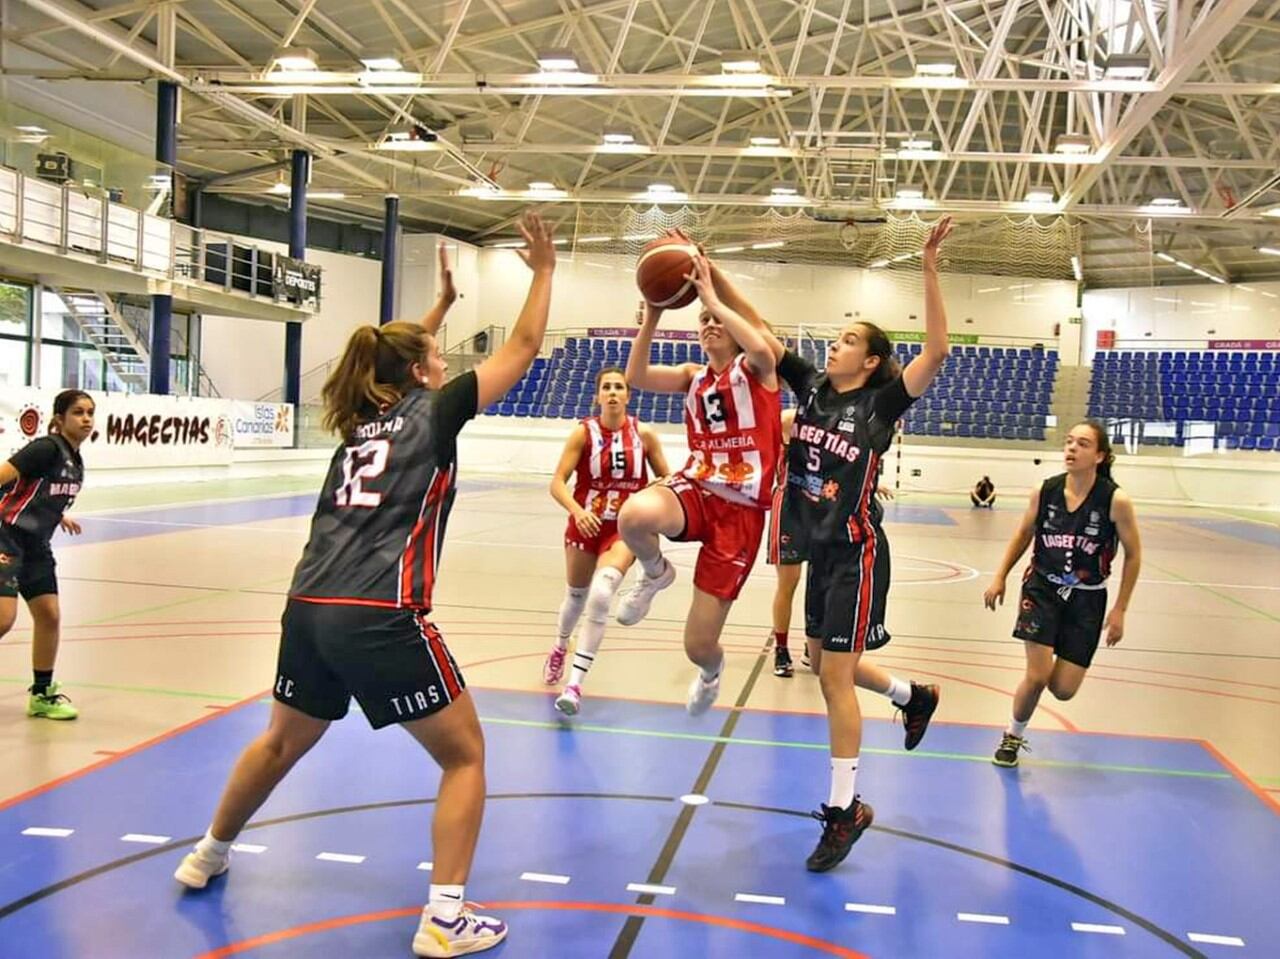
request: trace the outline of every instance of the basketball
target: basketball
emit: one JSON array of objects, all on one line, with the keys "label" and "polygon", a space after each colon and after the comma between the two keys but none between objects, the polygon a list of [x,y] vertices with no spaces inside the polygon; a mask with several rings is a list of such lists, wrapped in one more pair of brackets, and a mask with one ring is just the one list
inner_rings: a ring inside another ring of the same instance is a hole
[{"label": "basketball", "polygon": [[686,277],[694,271],[693,259],[698,253],[697,247],[676,237],[662,237],[646,245],[638,260],[636,270],[636,280],[640,291],[647,302],[656,307],[667,309],[677,309],[688,305],[697,298],[696,287]]}]

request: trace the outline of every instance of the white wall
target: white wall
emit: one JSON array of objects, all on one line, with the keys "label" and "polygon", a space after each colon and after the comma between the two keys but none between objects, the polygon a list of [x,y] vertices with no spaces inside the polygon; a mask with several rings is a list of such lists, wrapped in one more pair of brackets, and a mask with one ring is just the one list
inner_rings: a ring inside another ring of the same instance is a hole
[{"label": "white wall", "polygon": [[1280,339],[1280,282],[1225,284],[1207,283],[1170,287],[1127,288],[1086,291],[1083,298],[1084,324],[1082,348],[1085,361],[1091,363],[1099,330],[1115,330],[1118,348],[1138,348],[1157,347],[1201,350],[1209,339]]},{"label": "white wall", "polygon": [[438,247],[444,245],[459,296],[448,313],[442,335],[446,350],[457,345],[488,323],[480,318],[482,284],[479,277],[479,247],[437,234],[412,234],[402,237],[397,286],[398,316],[405,318],[418,318],[435,303],[441,286],[441,277],[438,264]]}]

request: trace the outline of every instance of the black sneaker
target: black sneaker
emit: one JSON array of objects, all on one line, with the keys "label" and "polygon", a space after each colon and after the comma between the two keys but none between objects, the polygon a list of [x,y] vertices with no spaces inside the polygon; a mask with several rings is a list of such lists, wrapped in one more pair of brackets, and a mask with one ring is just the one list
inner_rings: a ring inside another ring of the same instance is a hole
[{"label": "black sneaker", "polygon": [[789,678],[794,675],[794,669],[789,649],[782,647],[775,648],[774,661],[774,667],[773,672],[776,677]]},{"label": "black sneaker", "polygon": [[873,822],[874,813],[872,807],[855,797],[853,805],[846,810],[822,804],[821,810],[810,814],[823,824],[823,832],[818,844],[806,861],[807,870],[815,872],[825,872],[840,864],[848,855],[853,845]]},{"label": "black sneaker", "polygon": [[1003,735],[1001,742],[993,757],[993,764],[1004,767],[1014,767],[1018,765],[1019,759],[1019,750],[1025,750],[1030,751],[1030,747],[1024,738],[1006,731]]},{"label": "black sneaker", "polygon": [[905,732],[904,748],[911,751],[920,743],[924,736],[932,716],[936,710],[940,701],[940,691],[937,685],[926,685],[918,684],[913,681],[911,685],[911,698],[901,710]]}]

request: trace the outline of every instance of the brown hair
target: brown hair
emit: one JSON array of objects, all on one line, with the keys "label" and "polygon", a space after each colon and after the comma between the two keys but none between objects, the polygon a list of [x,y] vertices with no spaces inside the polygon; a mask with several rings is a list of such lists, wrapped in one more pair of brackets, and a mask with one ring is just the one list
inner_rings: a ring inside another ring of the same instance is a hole
[{"label": "brown hair", "polygon": [[421,385],[411,372],[414,363],[423,363],[433,338],[417,323],[398,321],[379,327],[364,325],[353,332],[336,367],[330,374],[321,391],[324,408],[323,427],[348,439],[362,420],[370,419]]},{"label": "brown hair", "polygon": [[1094,432],[1098,450],[1106,455],[1097,467],[1098,475],[1114,482],[1112,475],[1112,469],[1115,459],[1109,435],[1104,425],[1094,419],[1087,419],[1079,422],[1074,426],[1087,426]]},{"label": "brown hair", "polygon": [[891,382],[900,375],[901,365],[894,354],[893,346],[886,334],[879,326],[868,321],[857,321],[864,331],[864,339],[867,345],[868,356],[879,356],[880,362],[867,380],[867,387],[881,387]]},{"label": "brown hair", "polygon": [[[96,408],[96,404],[87,392],[77,389],[68,389],[60,392],[55,397],[53,405],[53,417],[63,417],[77,401],[83,398]],[[61,432],[59,424],[51,419],[48,430],[50,434]]]},{"label": "brown hair", "polygon": [[[616,374],[622,376],[625,383],[626,379],[625,370],[618,366],[612,365],[604,367],[598,371],[595,377],[595,391],[598,393],[604,377],[610,374]],[[628,383],[628,390],[631,385]]]}]

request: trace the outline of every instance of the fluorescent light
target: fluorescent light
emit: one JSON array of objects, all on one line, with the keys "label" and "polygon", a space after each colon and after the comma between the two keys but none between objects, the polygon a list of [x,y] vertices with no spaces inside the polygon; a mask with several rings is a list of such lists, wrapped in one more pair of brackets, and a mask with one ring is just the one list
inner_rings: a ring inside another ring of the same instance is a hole
[{"label": "fluorescent light", "polygon": [[1280,248],[1278,248],[1267,246],[1260,246],[1256,248],[1257,252],[1275,256],[1280,256]]},{"label": "fluorescent light", "polygon": [[761,146],[765,147],[772,146],[778,146],[781,142],[780,138],[775,136],[752,136],[749,140],[750,146]]},{"label": "fluorescent light", "polygon": [[1280,218],[1280,205],[1278,205],[1262,212],[1263,216]]},{"label": "fluorescent light", "polygon": [[1104,76],[1111,79],[1131,79],[1140,80],[1145,78],[1150,69],[1150,63],[1147,56],[1140,54],[1114,54],[1107,58],[1104,70]]},{"label": "fluorescent light", "polygon": [[939,76],[948,77],[955,76],[958,67],[954,60],[942,58],[923,58],[916,64],[916,75],[921,76]]},{"label": "fluorescent light", "polygon": [[759,58],[749,51],[736,51],[723,54],[721,60],[721,68],[723,74],[755,74],[760,72],[762,66]]},{"label": "fluorescent light", "polygon": [[869,269],[876,269],[888,266],[890,261],[882,258],[871,262],[869,265]]},{"label": "fluorescent light", "polygon": [[751,250],[760,250],[781,248],[786,245],[785,241],[770,241],[768,242],[757,243],[751,244]]},{"label": "fluorescent light", "polygon": [[1186,270],[1193,271],[1197,268],[1185,261],[1177,260],[1176,265]]},{"label": "fluorescent light", "polygon": [[367,70],[359,75],[359,82],[368,85],[392,84],[403,85],[416,84],[422,82],[422,74],[417,72],[388,70]]},{"label": "fluorescent light", "polygon": [[540,69],[544,72],[563,72],[572,73],[579,70],[579,65],[575,55],[567,49],[558,48],[547,50],[538,55],[537,62]]},{"label": "fluorescent light", "polygon": [[745,250],[745,246],[741,245],[730,245],[728,246],[716,247],[712,252],[721,253],[733,253],[740,252]]},{"label": "fluorescent light", "polygon": [[579,238],[577,241],[578,244],[589,244],[607,242],[611,241],[613,239],[611,236],[600,235],[596,236],[590,236]]},{"label": "fluorescent light", "polygon": [[1077,282],[1081,282],[1083,279],[1081,264],[1078,256],[1074,255],[1071,258],[1071,264],[1074,276]]},{"label": "fluorescent light", "polygon": [[1003,289],[1003,287],[998,286],[996,287],[981,288],[975,291],[979,294],[984,294],[988,293],[997,292]]},{"label": "fluorescent light", "polygon": [[922,189],[914,187],[908,187],[904,186],[897,189],[896,194],[897,199],[902,200],[918,200],[923,199],[924,194]]},{"label": "fluorescent light", "polygon": [[605,131],[602,136],[602,142],[606,144],[630,144],[635,142],[634,137],[631,133],[624,131]]},{"label": "fluorescent light", "polygon": [[308,200],[341,200],[346,198],[346,194],[338,191],[308,191],[306,195]]},{"label": "fluorescent light", "polygon": [[931,139],[921,138],[908,138],[902,142],[901,147],[905,150],[910,150],[927,151],[932,150],[933,142]]},{"label": "fluorescent light", "polygon": [[147,185],[148,189],[160,190],[169,188],[171,184],[171,174],[154,174],[147,177]]},{"label": "fluorescent light", "polygon": [[544,191],[556,189],[555,184],[547,181],[533,181],[528,184],[528,190]]},{"label": "fluorescent light", "polygon": [[401,63],[397,58],[391,57],[377,57],[373,58],[362,58],[361,62],[368,71],[402,71],[403,67]]},{"label": "fluorescent light", "polygon": [[44,128],[37,125],[18,125],[14,128],[21,132],[34,135],[47,135],[48,131]]},{"label": "fluorescent light", "polygon": [[269,193],[276,195],[287,195],[291,193],[291,186],[283,181],[278,181],[270,188]]},{"label": "fluorescent light", "polygon": [[771,194],[777,196],[787,196],[796,195],[798,191],[795,187],[789,186],[774,186],[771,190]]},{"label": "fluorescent light", "polygon": [[666,194],[676,192],[672,185],[663,183],[654,183],[647,186],[647,192],[654,194]]},{"label": "fluorescent light", "polygon": [[1177,207],[1182,205],[1180,200],[1172,197],[1155,197],[1150,202],[1150,206],[1165,207]]},{"label": "fluorescent light", "polygon": [[1055,198],[1053,190],[1046,188],[1032,188],[1027,193],[1025,199],[1026,203],[1049,204],[1054,202]]},{"label": "fluorescent light", "polygon": [[310,50],[301,48],[292,48],[281,52],[273,61],[273,67],[280,71],[299,72],[314,72],[319,70],[314,52]]},{"label": "fluorescent light", "polygon": [[917,252],[913,252],[901,254],[892,258],[892,262],[901,262],[912,258],[918,255],[920,255],[918,250]]},{"label": "fluorescent light", "polygon": [[1080,134],[1065,133],[1058,136],[1055,145],[1055,151],[1060,154],[1069,154],[1076,155],[1089,153],[1092,149],[1092,141],[1088,135]]},{"label": "fluorescent light", "polygon": [[1178,263],[1177,259],[1168,253],[1160,252],[1156,252],[1155,256],[1160,259],[1170,263]]},{"label": "fluorescent light", "polygon": [[464,196],[483,199],[496,199],[500,198],[500,191],[492,186],[482,184],[464,188],[458,191],[460,196]]}]

